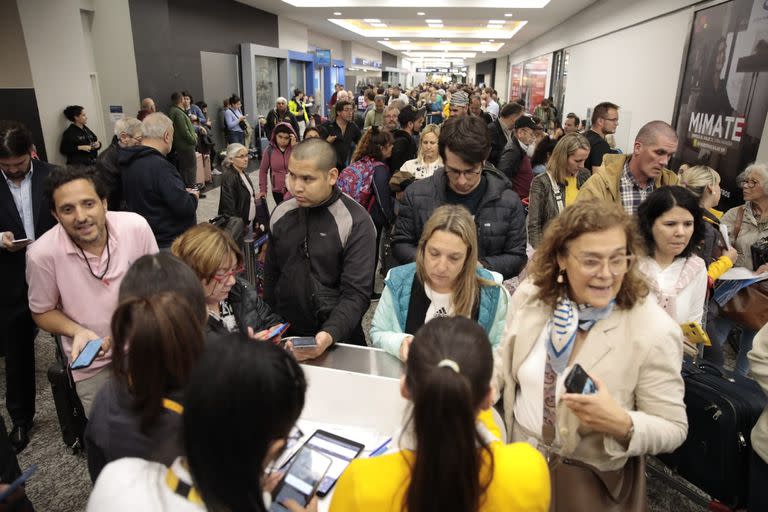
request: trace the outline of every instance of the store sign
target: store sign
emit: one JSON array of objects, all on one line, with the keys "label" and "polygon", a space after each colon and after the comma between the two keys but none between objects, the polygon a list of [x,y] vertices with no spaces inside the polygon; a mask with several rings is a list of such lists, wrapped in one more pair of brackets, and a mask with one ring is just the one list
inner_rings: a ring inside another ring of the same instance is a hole
[{"label": "store sign", "polygon": [[466,66],[464,67],[454,67],[450,68],[444,67],[417,67],[415,72],[424,73],[430,73],[453,74],[464,74],[468,71]]},{"label": "store sign", "polygon": [[332,65],[331,50],[329,49],[316,49],[315,52],[315,64],[320,67],[329,67]]},{"label": "store sign", "polygon": [[355,66],[369,67],[370,68],[381,69],[382,65],[381,62],[376,61],[359,57],[354,57],[352,60],[352,64]]},{"label": "store sign", "polygon": [[708,165],[720,173],[722,192],[720,210],[735,206],[743,201],[736,179],[739,173],[756,158],[768,110],[768,53],[761,50],[760,41],[768,30],[768,3],[763,0],[732,0],[715,6],[697,11],[695,15],[675,118],[679,141],[675,161],[679,163]]}]

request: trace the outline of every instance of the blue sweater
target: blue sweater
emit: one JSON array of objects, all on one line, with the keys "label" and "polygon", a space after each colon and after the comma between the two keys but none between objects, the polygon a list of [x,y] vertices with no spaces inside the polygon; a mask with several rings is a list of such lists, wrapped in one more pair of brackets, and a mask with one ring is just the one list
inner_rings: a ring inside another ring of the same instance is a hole
[{"label": "blue sweater", "polygon": [[[380,348],[395,356],[399,356],[400,345],[405,336],[414,334],[405,332],[406,322],[416,268],[415,262],[390,269],[385,281],[386,285],[374,315],[371,330],[371,340],[374,347]],[[500,344],[505,322],[508,303],[508,296],[501,286],[482,286],[480,292],[480,301],[477,322],[488,334],[491,344],[495,348]],[[500,275],[479,267],[477,277],[500,283]]]}]

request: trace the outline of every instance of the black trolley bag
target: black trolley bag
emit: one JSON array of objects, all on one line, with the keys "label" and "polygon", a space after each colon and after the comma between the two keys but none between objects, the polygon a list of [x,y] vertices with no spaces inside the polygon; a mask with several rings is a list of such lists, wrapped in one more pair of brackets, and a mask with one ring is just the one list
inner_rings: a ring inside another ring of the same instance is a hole
[{"label": "black trolley bag", "polygon": [[661,454],[657,457],[679,473],[678,474],[726,506],[735,509],[746,505],[748,494],[750,457],[752,451],[750,438],[751,432],[766,404],[767,400],[760,386],[753,380],[738,374],[732,375],[705,361],[694,362],[684,361],[682,370],[685,386],[685,402],[688,420],[688,434],[684,443],[672,454]]},{"label": "black trolley bag", "polygon": [[81,452],[84,448],[84,433],[87,421],[82,404],[76,392],[75,385],[69,365],[62,349],[60,337],[54,335],[56,359],[47,370],[47,376],[50,383],[54,402],[64,443],[75,453]]}]

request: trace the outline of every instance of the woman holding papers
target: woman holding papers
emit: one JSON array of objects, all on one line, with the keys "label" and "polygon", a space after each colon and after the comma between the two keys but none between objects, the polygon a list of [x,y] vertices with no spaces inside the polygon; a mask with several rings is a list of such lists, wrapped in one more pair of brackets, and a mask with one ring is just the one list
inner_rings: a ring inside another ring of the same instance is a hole
[{"label": "woman holding papers", "polygon": [[377,457],[353,461],[338,481],[330,508],[331,512],[375,511],[380,512],[473,512],[510,511],[543,512],[548,510],[550,499],[549,473],[543,456],[529,445],[522,443],[505,444],[499,440],[490,409],[493,393],[490,384],[493,368],[492,350],[485,331],[469,318],[458,317],[432,319],[417,332],[410,349],[405,375],[401,380],[401,395],[412,402],[412,411],[397,445],[400,451]]},{"label": "woman holding papers", "polygon": [[[759,264],[753,261],[751,248],[758,241],[768,237],[768,164],[756,163],[747,167],[740,177],[745,204],[727,211],[720,222],[727,226],[731,243],[738,253],[735,263],[735,267],[744,267],[759,274],[768,272],[768,263]],[[741,325],[741,333],[739,351],[737,356],[736,371],[746,375],[749,370],[748,354],[756,331]],[[736,323],[724,317],[717,317],[708,328],[713,347],[721,347]],[[722,353],[714,354],[717,358],[714,362],[722,364]]]},{"label": "woman holding papers", "polygon": [[424,227],[418,246],[415,262],[391,269],[387,275],[383,292],[373,318],[371,330],[372,345],[406,361],[413,335],[420,327],[433,318],[444,316],[462,316],[476,320],[485,331],[492,346],[496,347],[501,341],[509,299],[506,290],[501,285],[501,276],[478,266],[478,247],[475,223],[467,209],[457,205],[446,205],[436,209]]}]

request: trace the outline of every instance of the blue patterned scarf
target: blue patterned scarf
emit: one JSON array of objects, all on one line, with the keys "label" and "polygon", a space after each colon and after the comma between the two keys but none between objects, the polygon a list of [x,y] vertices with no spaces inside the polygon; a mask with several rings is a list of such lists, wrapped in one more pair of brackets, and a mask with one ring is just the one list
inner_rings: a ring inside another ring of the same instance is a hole
[{"label": "blue patterned scarf", "polygon": [[574,346],[578,329],[588,331],[596,322],[609,316],[613,309],[615,304],[613,300],[604,308],[598,309],[588,305],[579,305],[564,296],[559,301],[554,309],[552,318],[548,322],[547,327],[549,332],[547,347],[548,358],[553,370],[561,375],[566,368]]}]

